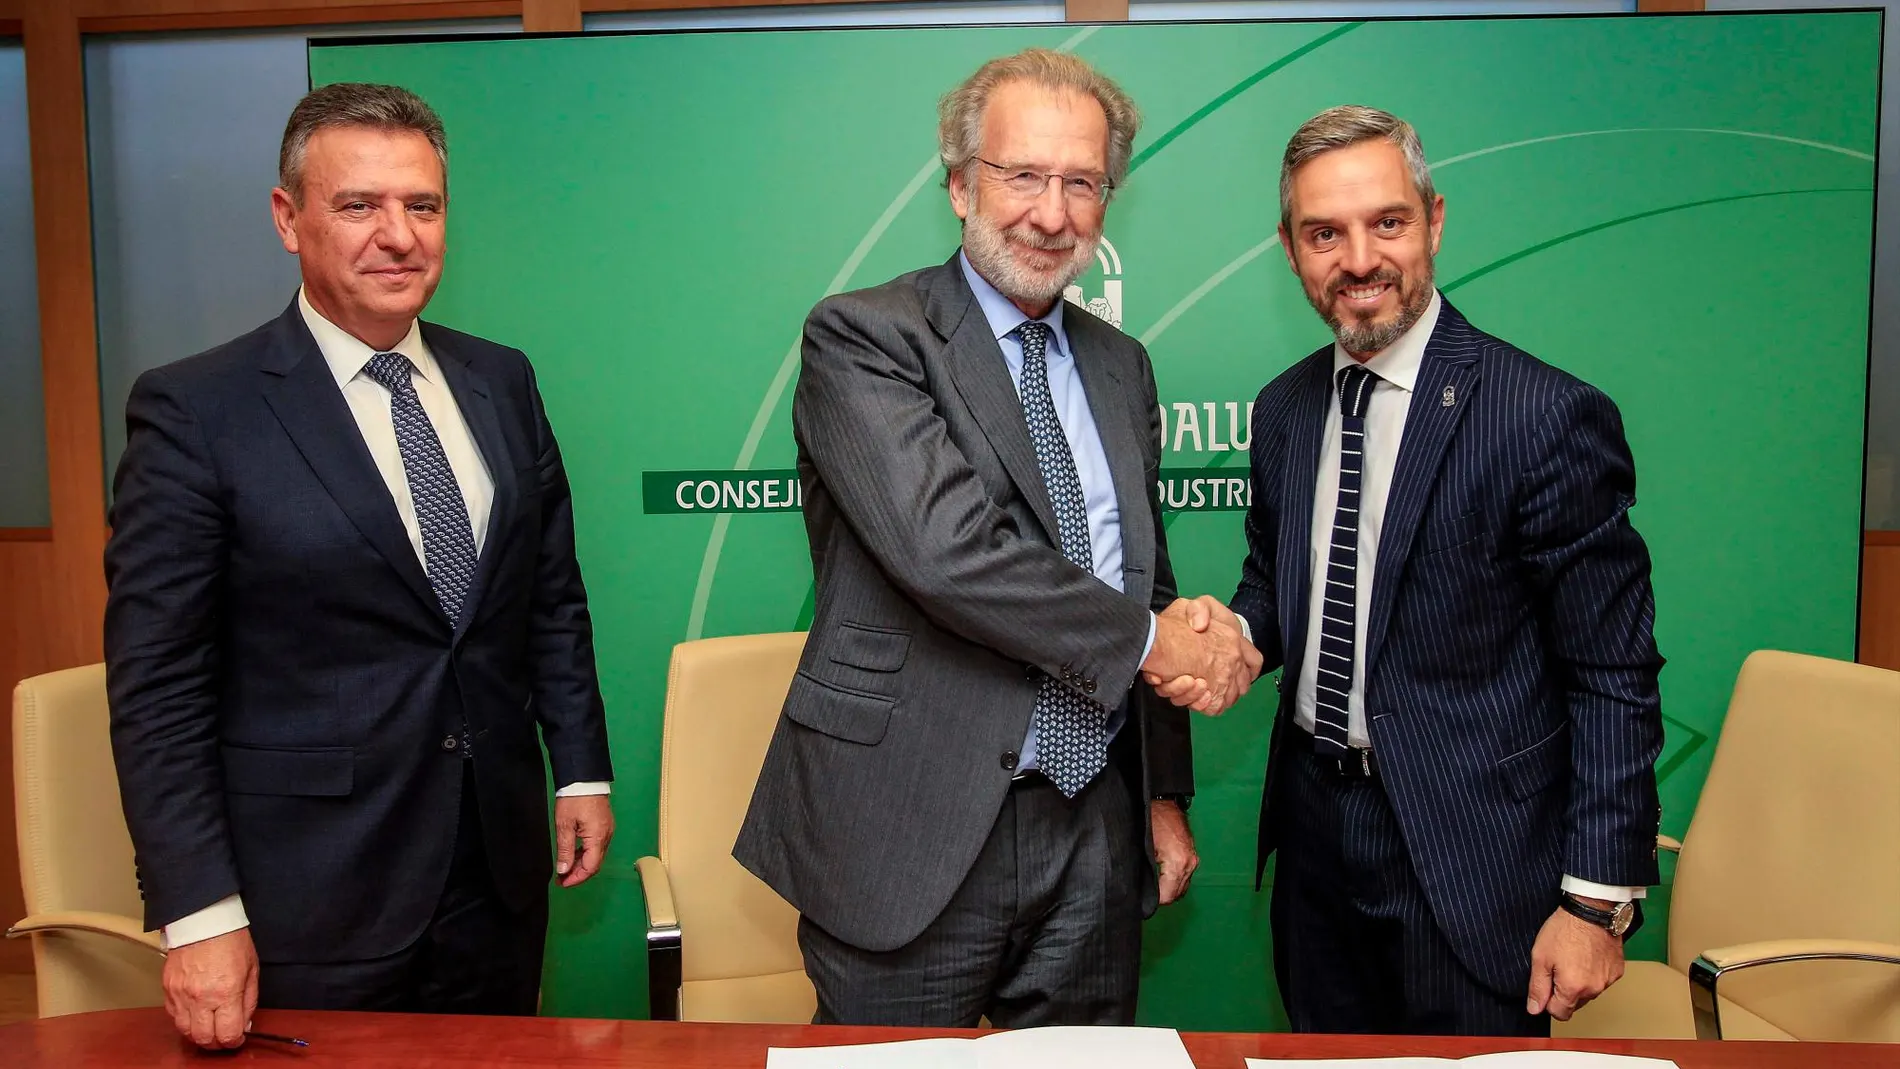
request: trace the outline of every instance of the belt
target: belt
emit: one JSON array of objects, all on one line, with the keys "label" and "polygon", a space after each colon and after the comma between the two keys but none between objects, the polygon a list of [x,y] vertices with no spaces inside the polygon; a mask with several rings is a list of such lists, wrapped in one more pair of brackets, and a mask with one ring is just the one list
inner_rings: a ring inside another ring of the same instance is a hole
[{"label": "belt", "polygon": [[1010,784],[1011,789],[1025,788],[1041,785],[1052,785],[1052,781],[1039,769],[1031,768],[1017,772],[1012,778]]},{"label": "belt", "polygon": [[1318,747],[1317,739],[1311,732],[1301,728],[1305,742],[1313,758],[1323,770],[1348,780],[1372,780],[1378,778],[1377,766],[1371,749],[1367,747],[1349,747],[1344,754],[1321,753]]}]

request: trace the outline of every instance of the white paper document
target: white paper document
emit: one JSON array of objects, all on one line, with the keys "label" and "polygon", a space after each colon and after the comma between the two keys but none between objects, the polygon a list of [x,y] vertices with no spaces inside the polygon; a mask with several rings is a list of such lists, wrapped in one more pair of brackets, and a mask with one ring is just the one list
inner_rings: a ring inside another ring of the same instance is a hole
[{"label": "white paper document", "polygon": [[825,1047],[769,1048],[765,1069],[1195,1069],[1177,1032],[1173,1029],[1057,1026],[1005,1031],[971,1039],[949,1038]]},{"label": "white paper document", "polygon": [[1570,1051],[1518,1051],[1471,1056],[1461,1059],[1410,1057],[1333,1060],[1296,1060],[1246,1059],[1247,1069],[1451,1069],[1613,1069],[1678,1069],[1675,1062],[1657,1059]]}]

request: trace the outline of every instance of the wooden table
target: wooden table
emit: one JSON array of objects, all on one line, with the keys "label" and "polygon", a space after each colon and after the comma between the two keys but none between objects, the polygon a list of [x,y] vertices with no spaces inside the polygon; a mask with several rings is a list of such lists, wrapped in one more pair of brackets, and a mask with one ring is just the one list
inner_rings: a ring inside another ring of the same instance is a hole
[{"label": "wooden table", "polygon": [[[496,1018],[275,1011],[260,1012],[253,1027],[309,1039],[311,1046],[303,1051],[256,1040],[232,1055],[203,1055],[180,1040],[161,1010],[141,1009],[70,1016],[0,1027],[0,1067],[7,1069],[121,1069],[176,1066],[363,1067],[370,1069],[458,1069],[477,1066],[565,1069],[614,1066],[677,1067],[684,1069],[762,1069],[768,1047],[870,1042],[977,1033],[934,1030],[762,1025],[689,1024],[637,1021],[540,1018]],[[1241,1069],[1245,1057],[1288,1058],[1411,1056],[1455,1057],[1531,1047],[1592,1050],[1673,1060],[1684,1069],[1852,1069],[1900,1066],[1900,1046],[1682,1041],[1518,1041],[1487,1039],[1340,1037],[1202,1033],[1183,1036],[1198,1069]]]}]

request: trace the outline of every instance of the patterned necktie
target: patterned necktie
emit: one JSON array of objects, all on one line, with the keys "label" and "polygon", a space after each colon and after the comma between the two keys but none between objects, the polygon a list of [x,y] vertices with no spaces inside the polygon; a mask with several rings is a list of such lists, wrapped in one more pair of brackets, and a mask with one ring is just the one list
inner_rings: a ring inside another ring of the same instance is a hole
[{"label": "patterned necktie", "polygon": [[1322,606],[1318,669],[1315,681],[1315,734],[1317,752],[1329,756],[1343,755],[1348,747],[1348,702],[1354,674],[1359,517],[1365,443],[1365,417],[1378,377],[1357,364],[1341,369],[1337,378],[1342,419],[1338,494]]},{"label": "patterned necktie", "polygon": [[[1094,566],[1084,495],[1069,442],[1058,419],[1048,381],[1046,353],[1051,330],[1045,323],[1030,321],[1018,328],[1023,354],[1020,391],[1025,417],[1043,481],[1055,513],[1063,556],[1091,574]],[[1107,756],[1107,707],[1044,675],[1033,712],[1037,738],[1037,765],[1065,797],[1075,797],[1105,765]]]},{"label": "patterned necktie", "polygon": [[452,624],[457,621],[474,576],[476,556],[467,506],[440,440],[419,399],[412,380],[413,364],[401,353],[378,353],[368,362],[364,373],[391,392],[391,417],[422,541],[425,569],[440,606]]}]

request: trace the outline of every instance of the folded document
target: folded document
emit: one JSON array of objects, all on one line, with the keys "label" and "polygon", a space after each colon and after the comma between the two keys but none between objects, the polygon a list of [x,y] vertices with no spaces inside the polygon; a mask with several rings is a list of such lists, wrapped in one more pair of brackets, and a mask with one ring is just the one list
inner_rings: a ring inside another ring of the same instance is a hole
[{"label": "folded document", "polygon": [[768,1049],[766,1069],[1195,1069],[1177,1032],[1171,1029],[1055,1026],[998,1032],[975,1038],[930,1039],[843,1046]]},{"label": "folded document", "polygon": [[1331,1060],[1290,1060],[1246,1059],[1248,1069],[1679,1069],[1674,1062],[1656,1059],[1569,1051],[1518,1051],[1472,1056],[1460,1059],[1413,1057]]}]

